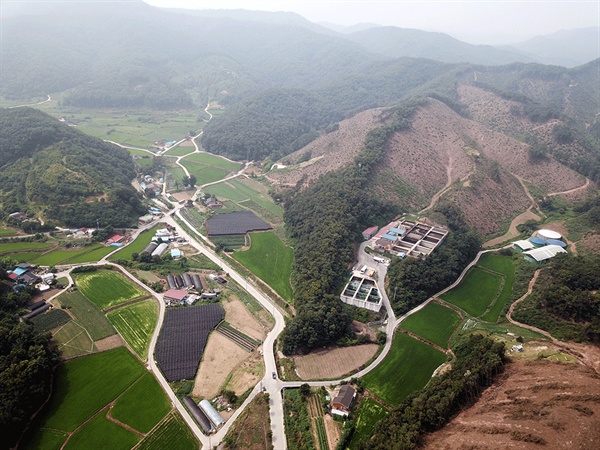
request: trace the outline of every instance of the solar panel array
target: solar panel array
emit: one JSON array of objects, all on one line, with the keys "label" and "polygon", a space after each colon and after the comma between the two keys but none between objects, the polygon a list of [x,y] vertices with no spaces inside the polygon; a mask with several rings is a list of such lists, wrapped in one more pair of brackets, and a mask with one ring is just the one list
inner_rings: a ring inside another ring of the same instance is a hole
[{"label": "solar panel array", "polygon": [[158,365],[169,382],[194,378],[196,374],[210,331],[224,318],[224,311],[220,304],[213,304],[195,307],[186,307],[167,309],[165,319],[156,345],[155,354]]},{"label": "solar panel array", "polygon": [[232,213],[216,215],[206,221],[206,226],[209,236],[228,235],[243,235],[250,231],[260,231],[273,229],[270,225],[250,211],[238,211]]}]

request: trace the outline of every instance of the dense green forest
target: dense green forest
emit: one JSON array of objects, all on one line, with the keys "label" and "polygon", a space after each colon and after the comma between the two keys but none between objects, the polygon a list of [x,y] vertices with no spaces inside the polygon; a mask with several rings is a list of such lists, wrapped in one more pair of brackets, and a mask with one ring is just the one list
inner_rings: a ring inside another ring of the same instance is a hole
[{"label": "dense green forest", "polygon": [[50,393],[53,368],[58,362],[58,350],[51,344],[48,336],[37,333],[31,324],[19,321],[18,313],[32,295],[27,290],[15,295],[6,280],[6,270],[9,266],[0,261],[0,434],[2,438],[2,448],[13,446],[32,415],[43,403]]},{"label": "dense green forest", "polygon": [[434,294],[453,283],[464,269],[476,256],[481,246],[480,238],[475,231],[468,229],[460,211],[451,205],[441,205],[437,210],[447,218],[450,233],[439,247],[425,259],[403,258],[405,259],[393,258],[388,270],[388,295],[396,315],[402,315],[415,307]]},{"label": "dense green forest", "polygon": [[412,116],[420,104],[412,101],[392,110],[388,124],[373,130],[367,136],[363,149],[352,165],[323,176],[308,188],[301,191],[294,190],[286,199],[284,217],[290,236],[295,245],[293,280],[294,288],[294,304],[298,314],[287,324],[282,336],[283,351],[287,354],[310,350],[320,346],[334,343],[346,335],[351,319],[344,311],[339,300],[339,294],[354,257],[354,242],[359,238],[361,230],[375,217],[394,215],[396,211],[365,194],[372,171],[383,155],[385,144],[392,133],[409,127]]},{"label": "dense green forest", "polygon": [[408,397],[382,421],[378,423],[375,432],[371,438],[360,443],[358,448],[362,450],[402,450],[415,449],[419,447],[425,434],[439,429],[458,412],[478,399],[483,389],[491,384],[495,376],[503,370],[505,349],[503,343],[476,334],[467,336],[453,349],[456,357],[452,364],[452,368],[439,377],[433,378],[426,387]]},{"label": "dense green forest", "polygon": [[586,341],[600,344],[600,295],[598,291],[600,287],[600,256],[596,255],[577,256],[567,254],[558,256],[548,263],[541,272],[531,296],[525,301],[518,305],[513,314],[513,318],[519,321],[533,325],[548,331],[558,339],[567,340]]},{"label": "dense green forest", "polygon": [[137,218],[146,210],[141,206],[140,198],[129,182],[136,176],[132,159],[126,151],[116,146],[88,136],[62,123],[39,111],[29,108],[0,109],[0,140],[3,144],[0,148],[0,176],[4,182],[0,185],[0,211],[5,214],[21,211],[37,214],[56,222],[76,226],[95,226],[99,222],[101,226],[129,226],[137,223]]}]

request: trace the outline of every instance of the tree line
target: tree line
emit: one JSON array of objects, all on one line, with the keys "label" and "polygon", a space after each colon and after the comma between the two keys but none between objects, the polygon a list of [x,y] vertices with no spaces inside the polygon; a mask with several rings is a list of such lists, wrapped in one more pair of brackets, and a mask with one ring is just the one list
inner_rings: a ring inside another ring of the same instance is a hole
[{"label": "tree line", "polygon": [[7,280],[6,270],[13,265],[3,260],[0,264],[0,434],[3,444],[9,447],[14,445],[32,416],[39,408],[50,394],[53,369],[59,361],[58,351],[47,334],[39,334],[31,324],[19,321],[19,314],[31,296],[31,292],[25,289],[18,293],[13,292]]},{"label": "tree line", "polygon": [[389,123],[370,132],[365,140],[363,149],[351,165],[324,175],[304,190],[294,190],[285,195],[284,219],[295,248],[293,273],[294,299],[297,315],[287,324],[282,336],[283,352],[288,354],[311,350],[320,346],[331,344],[348,335],[351,318],[343,309],[339,294],[348,275],[348,269],[354,258],[354,243],[361,239],[360,232],[374,217],[389,216],[397,212],[389,206],[369,196],[367,187],[373,170],[382,157],[385,145],[392,133],[409,127],[412,116],[421,103],[417,102],[408,103],[391,111]]}]

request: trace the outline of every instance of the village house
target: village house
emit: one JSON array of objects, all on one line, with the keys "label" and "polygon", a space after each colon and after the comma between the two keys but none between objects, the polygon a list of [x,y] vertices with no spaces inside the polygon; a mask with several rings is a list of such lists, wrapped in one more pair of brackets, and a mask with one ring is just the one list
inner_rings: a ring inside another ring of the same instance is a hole
[{"label": "village house", "polygon": [[342,416],[347,417],[349,414],[352,403],[356,395],[356,392],[352,386],[348,384],[344,384],[340,389],[338,394],[333,400],[331,404],[331,413]]}]

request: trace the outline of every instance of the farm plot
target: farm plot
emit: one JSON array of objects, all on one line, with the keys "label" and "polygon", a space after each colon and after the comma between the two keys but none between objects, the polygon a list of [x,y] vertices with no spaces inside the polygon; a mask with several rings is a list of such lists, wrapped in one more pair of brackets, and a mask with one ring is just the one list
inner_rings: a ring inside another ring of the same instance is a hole
[{"label": "farm plot", "polygon": [[56,244],[53,242],[10,242],[6,243],[0,243],[0,254],[3,254],[19,252],[25,252],[31,250],[43,250],[48,249],[54,246]]},{"label": "farm plot", "polygon": [[60,450],[68,437],[68,434],[63,432],[47,429],[40,429],[35,431],[32,435],[25,437],[21,447],[27,449],[54,450]]},{"label": "farm plot", "polygon": [[358,442],[368,438],[373,435],[376,425],[387,416],[388,410],[372,398],[363,398],[356,414],[355,425],[355,430],[350,441],[349,448],[355,448]]},{"label": "farm plot", "polygon": [[11,236],[16,234],[16,232],[15,230],[6,228],[0,227],[0,237],[6,237]]},{"label": "farm plot", "polygon": [[96,245],[73,250],[55,250],[40,256],[31,262],[34,264],[42,266],[53,266],[61,263],[68,264],[97,261],[115,249],[99,244],[94,244]]},{"label": "farm plot", "polygon": [[205,222],[209,237],[218,236],[242,235],[252,231],[266,231],[272,229],[271,225],[265,222],[250,211],[239,211],[226,214],[215,215]]},{"label": "farm plot", "polygon": [[[205,192],[210,193],[220,199],[229,199],[250,209],[255,210],[249,202],[259,206],[271,215],[281,219],[283,216],[283,211],[281,207],[275,203],[268,193],[268,189],[259,182],[251,179],[234,179],[210,186],[205,189]],[[256,211],[260,216],[262,211]]]},{"label": "farm plot", "polygon": [[79,324],[86,329],[89,334],[94,341],[113,335],[116,331],[102,312],[98,309],[99,308],[78,291],[74,292],[64,292],[58,297],[58,301],[62,307],[69,310]]},{"label": "farm plot", "polygon": [[478,266],[501,275],[504,279],[502,289],[495,301],[481,317],[481,319],[490,322],[496,322],[510,298],[515,275],[513,262],[511,257],[488,253],[482,256],[478,263]]},{"label": "farm plot", "polygon": [[403,321],[400,326],[404,329],[413,333],[445,349],[448,348],[448,342],[452,334],[459,324],[461,320],[460,315],[451,309],[434,302],[431,302],[418,312],[410,316]]},{"label": "farm plot", "polygon": [[499,274],[482,269],[476,266],[470,271],[459,285],[442,296],[441,299],[457,306],[472,316],[477,317],[481,316],[496,299],[502,291],[504,282],[503,277]]},{"label": "farm plot", "polygon": [[124,303],[147,295],[147,293],[118,272],[110,270],[99,270],[93,272],[79,273],[75,275],[75,280],[79,290],[90,300],[101,309],[104,309]]},{"label": "farm plot", "polygon": [[79,264],[84,263],[95,262],[99,261],[111,252],[115,251],[115,247],[108,247],[100,244],[100,245],[81,255],[63,262],[70,264]]},{"label": "farm plot", "polygon": [[146,167],[152,165],[153,161],[153,154],[146,151],[133,149],[129,148],[128,151],[138,165],[142,167]]},{"label": "farm plot", "polygon": [[176,381],[184,379],[193,379],[197,371],[210,331],[223,319],[224,313],[223,308],[217,304],[187,308],[177,308],[167,310],[164,321],[155,350],[158,365],[168,381]]},{"label": "farm plot", "polygon": [[210,183],[224,179],[232,171],[221,168],[207,165],[202,163],[198,163],[190,160],[190,157],[181,159],[180,163],[188,170],[190,174],[195,176],[197,181],[197,185],[201,186],[205,184]]},{"label": "farm plot", "polygon": [[209,166],[218,167],[231,172],[234,171],[239,171],[243,167],[243,163],[231,161],[213,154],[205,153],[196,153],[185,159],[188,161],[192,161],[196,163],[204,164]]},{"label": "farm plot", "polygon": [[358,346],[336,348],[332,350],[328,350],[313,352],[307,355],[294,357],[294,361],[298,375],[304,380],[321,379],[331,379],[336,378],[357,370],[361,366],[367,363],[376,353],[379,347],[375,344],[366,344]]},{"label": "farm plot", "polygon": [[[31,252],[19,252],[17,253],[10,253],[10,259],[16,260],[16,261],[20,263],[23,262],[29,262],[39,257],[41,253]],[[3,255],[1,256],[5,256],[7,255]]]},{"label": "farm plot", "polygon": [[198,442],[181,417],[177,413],[173,412],[149,435],[140,442],[136,450],[161,450],[170,448],[180,450],[198,450]]},{"label": "farm plot", "polygon": [[251,233],[251,246],[249,250],[242,252],[237,252],[233,254],[234,258],[271,287],[288,302],[292,300],[292,289],[290,283],[290,278],[294,252],[292,248],[285,246],[281,240],[272,232],[265,233]]},{"label": "farm plot", "polygon": [[59,366],[56,373],[56,382],[51,400],[43,412],[41,422],[41,427],[71,432],[84,423],[87,419],[100,410],[113,400],[146,372],[144,367],[124,346],[116,349],[69,361]]},{"label": "farm plot", "polygon": [[158,306],[154,300],[149,299],[124,307],[119,308],[106,314],[109,320],[127,343],[140,358],[145,361],[147,357],[150,340],[158,319]]},{"label": "farm plot", "polygon": [[111,262],[119,259],[131,260],[133,253],[141,253],[144,248],[150,243],[154,233],[152,229],[141,232],[135,240],[112,255],[108,258]]},{"label": "farm plot", "polygon": [[171,410],[171,406],[168,399],[152,373],[148,372],[140,378],[117,399],[110,411],[112,417],[142,433],[147,433],[159,423]]},{"label": "farm plot", "polygon": [[33,317],[30,321],[34,326],[36,330],[40,333],[44,333],[56,328],[65,324],[71,320],[71,318],[66,311],[59,309],[53,309],[43,314]]},{"label": "farm plot", "polygon": [[397,406],[410,394],[426,385],[434,371],[445,361],[446,355],[432,347],[403,333],[397,333],[390,352],[380,365],[363,377],[366,388],[372,393],[391,406]]},{"label": "farm plot", "polygon": [[71,437],[63,449],[68,450],[106,449],[117,450],[128,450],[135,446],[142,437],[126,429],[111,421],[106,417],[107,409],[104,409],[95,417],[85,424],[75,433]]},{"label": "farm plot", "polygon": [[63,359],[69,359],[74,357],[93,353],[96,349],[93,341],[85,328],[73,321],[72,321],[56,328],[51,331],[53,339],[56,343]]}]

